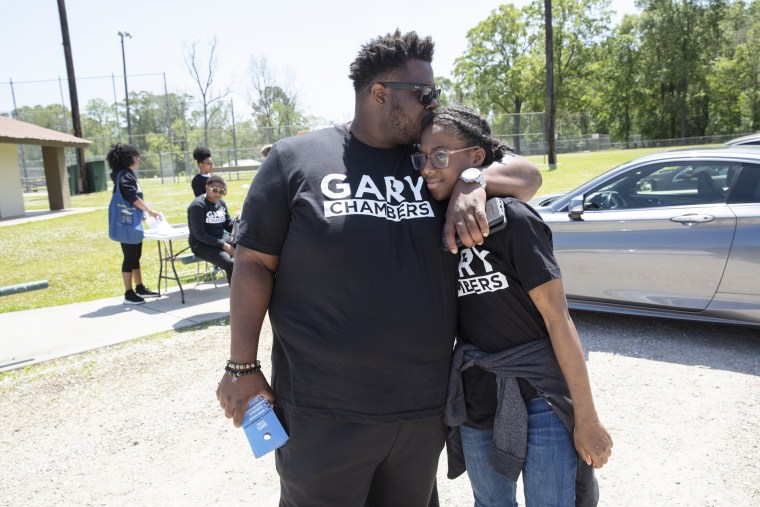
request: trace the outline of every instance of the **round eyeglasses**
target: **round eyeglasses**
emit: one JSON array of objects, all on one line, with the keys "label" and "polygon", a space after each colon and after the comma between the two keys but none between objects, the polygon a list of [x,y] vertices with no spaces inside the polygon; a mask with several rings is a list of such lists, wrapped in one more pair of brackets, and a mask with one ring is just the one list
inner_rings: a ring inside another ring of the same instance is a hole
[{"label": "round eyeglasses", "polygon": [[478,148],[478,145],[454,150],[437,150],[429,155],[421,152],[418,152],[411,155],[412,163],[415,169],[419,171],[424,168],[428,160],[429,160],[433,168],[442,169],[448,167],[449,161],[449,155],[468,150]]}]

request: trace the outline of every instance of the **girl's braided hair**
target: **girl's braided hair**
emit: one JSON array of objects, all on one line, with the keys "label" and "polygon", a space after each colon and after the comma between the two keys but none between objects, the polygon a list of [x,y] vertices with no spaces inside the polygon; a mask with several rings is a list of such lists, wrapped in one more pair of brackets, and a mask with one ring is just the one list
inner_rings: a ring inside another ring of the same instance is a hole
[{"label": "girl's braided hair", "polygon": [[423,124],[423,128],[433,125],[439,126],[449,133],[461,138],[466,141],[469,146],[479,146],[485,150],[485,157],[482,166],[488,166],[495,161],[501,161],[506,154],[515,151],[493,135],[487,121],[470,108],[462,105],[454,105],[445,108],[426,118]]}]

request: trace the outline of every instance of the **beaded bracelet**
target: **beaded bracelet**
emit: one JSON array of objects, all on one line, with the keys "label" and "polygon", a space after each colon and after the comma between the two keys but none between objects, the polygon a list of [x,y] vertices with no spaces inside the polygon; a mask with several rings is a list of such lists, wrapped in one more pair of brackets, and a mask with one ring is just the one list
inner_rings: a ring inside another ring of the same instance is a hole
[{"label": "beaded bracelet", "polygon": [[237,371],[238,370],[247,370],[255,368],[260,366],[260,361],[255,359],[253,363],[234,363],[230,361],[232,360],[227,360],[226,367],[227,368]]},{"label": "beaded bracelet", "polygon": [[255,373],[261,371],[260,363],[257,359],[254,363],[248,364],[240,364],[232,363],[228,361],[225,367],[225,372],[232,376],[232,383],[237,383],[238,378],[241,376],[250,374]]}]

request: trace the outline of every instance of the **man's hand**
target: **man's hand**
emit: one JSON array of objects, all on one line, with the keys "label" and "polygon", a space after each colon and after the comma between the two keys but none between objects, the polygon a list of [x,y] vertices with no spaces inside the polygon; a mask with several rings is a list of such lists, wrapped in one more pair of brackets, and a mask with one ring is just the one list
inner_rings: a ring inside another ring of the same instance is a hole
[{"label": "man's hand", "polygon": [[602,468],[607,462],[611,455],[613,444],[612,439],[603,425],[598,420],[590,423],[576,423],[573,437],[576,450],[584,461],[595,468]]},{"label": "man's hand", "polygon": [[226,243],[223,247],[223,251],[227,252],[231,257],[234,257],[235,255],[236,250],[234,246],[233,247],[230,243]]},{"label": "man's hand", "polygon": [[478,183],[467,183],[458,180],[452,194],[447,211],[446,222],[444,228],[444,238],[451,253],[456,254],[458,250],[456,244],[457,234],[465,247],[470,247],[476,244],[482,244],[484,239],[489,234],[489,228],[485,208],[486,198],[486,191]]},{"label": "man's hand", "polygon": [[216,392],[217,398],[227,418],[231,418],[235,427],[239,428],[242,424],[248,402],[253,398],[260,395],[265,397],[273,407],[274,406],[276,398],[269,384],[263,374],[260,371],[253,374],[237,377],[237,381],[233,383],[231,375],[225,373],[220,381]]}]

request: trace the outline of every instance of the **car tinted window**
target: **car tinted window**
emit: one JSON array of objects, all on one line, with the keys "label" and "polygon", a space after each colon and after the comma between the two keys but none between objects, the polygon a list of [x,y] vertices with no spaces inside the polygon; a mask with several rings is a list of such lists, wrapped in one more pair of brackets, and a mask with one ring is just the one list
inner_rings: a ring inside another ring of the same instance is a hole
[{"label": "car tinted window", "polygon": [[599,210],[632,209],[672,206],[683,206],[726,202],[727,195],[741,170],[741,164],[736,162],[714,161],[684,161],[684,162],[652,164],[631,169],[586,194],[583,208],[590,211]]},{"label": "car tinted window", "polygon": [[732,204],[739,203],[760,203],[760,165],[756,164],[745,164],[742,168],[741,172],[735,175],[732,179],[728,198],[728,202]]}]

